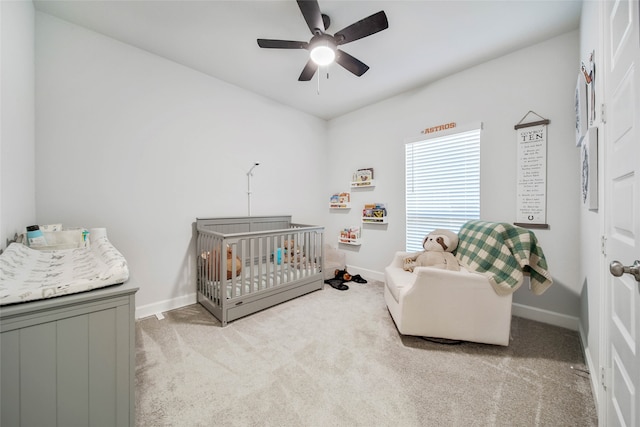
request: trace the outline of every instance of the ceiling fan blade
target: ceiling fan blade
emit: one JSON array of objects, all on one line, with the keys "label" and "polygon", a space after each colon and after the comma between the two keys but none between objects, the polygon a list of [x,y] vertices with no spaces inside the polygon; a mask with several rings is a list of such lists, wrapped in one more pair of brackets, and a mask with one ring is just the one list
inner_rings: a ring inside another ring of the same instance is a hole
[{"label": "ceiling fan blade", "polygon": [[345,44],[362,38],[371,35],[388,28],[388,21],[384,11],[379,12],[361,20],[335,33],[334,37],[337,45]]},{"label": "ceiling fan blade", "polygon": [[359,77],[363,75],[369,68],[368,66],[359,60],[343,51],[337,49],[335,61],[344,68]]},{"label": "ceiling fan blade", "polygon": [[317,0],[297,0],[298,5],[305,20],[312,34],[316,35],[324,33],[324,25],[322,16]]},{"label": "ceiling fan blade", "polygon": [[262,48],[268,48],[291,49],[308,49],[308,42],[297,41],[281,40],[261,39],[257,39],[258,45]]},{"label": "ceiling fan blade", "polygon": [[318,66],[317,64],[310,59],[309,59],[302,72],[299,77],[298,81],[307,81],[311,80],[311,79],[317,70]]}]

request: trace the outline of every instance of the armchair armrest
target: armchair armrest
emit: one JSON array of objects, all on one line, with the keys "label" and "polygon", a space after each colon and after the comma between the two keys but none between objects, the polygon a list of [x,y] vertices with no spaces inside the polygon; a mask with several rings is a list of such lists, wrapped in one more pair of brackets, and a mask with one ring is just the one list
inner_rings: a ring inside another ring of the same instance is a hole
[{"label": "armchair armrest", "polygon": [[458,271],[453,271],[431,267],[415,267],[414,272],[416,279],[411,286],[406,288],[404,292],[401,294],[401,298],[414,298],[421,293],[424,298],[433,299],[433,291],[439,295],[442,293],[446,294],[459,293],[462,298],[470,297],[476,289],[485,290],[488,285],[488,281],[486,277],[478,273],[470,272],[463,267]]},{"label": "armchair armrest", "polygon": [[407,252],[399,251],[397,252],[396,252],[392,261],[390,265],[392,267],[396,267],[403,268],[404,266],[404,257],[410,254]]}]

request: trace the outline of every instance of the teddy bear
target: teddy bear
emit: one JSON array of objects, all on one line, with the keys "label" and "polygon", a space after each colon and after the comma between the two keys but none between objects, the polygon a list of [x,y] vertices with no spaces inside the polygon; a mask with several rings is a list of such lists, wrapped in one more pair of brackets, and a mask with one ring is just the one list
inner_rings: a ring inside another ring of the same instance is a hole
[{"label": "teddy bear", "polygon": [[427,235],[423,241],[423,251],[408,255],[404,257],[404,270],[413,272],[415,267],[426,266],[455,271],[459,271],[460,267],[458,262],[452,252],[457,248],[458,242],[458,238],[457,234],[449,230],[443,229],[436,229]]},{"label": "teddy bear", "polygon": [[294,240],[284,240],[284,246],[283,262],[287,263],[296,264],[300,264],[305,262],[305,257],[301,253],[300,247],[295,245]]},{"label": "teddy bear", "polygon": [[334,276],[335,279],[339,279],[345,282],[348,282],[352,280],[352,277],[350,273],[346,270],[335,269]]},{"label": "teddy bear", "polygon": [[[220,264],[221,260],[220,247],[216,247],[213,251],[206,251],[201,254],[202,263],[201,265],[202,273],[206,276],[207,280],[211,280],[220,281]],[[228,245],[226,249],[227,254],[226,261],[226,275],[228,281],[233,277],[233,270],[232,249]],[[239,275],[242,269],[242,262],[240,258],[236,257],[235,277]]]}]

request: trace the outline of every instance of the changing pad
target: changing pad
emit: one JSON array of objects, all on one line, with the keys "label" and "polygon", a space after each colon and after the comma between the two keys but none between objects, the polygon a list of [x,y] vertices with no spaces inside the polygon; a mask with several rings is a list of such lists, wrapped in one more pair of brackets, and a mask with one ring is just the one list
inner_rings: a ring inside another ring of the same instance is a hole
[{"label": "changing pad", "polygon": [[130,277],[126,261],[122,255],[109,241],[105,229],[92,229],[90,235],[90,247],[45,251],[36,250],[19,243],[12,243],[0,256],[0,305],[4,305],[48,298],[87,291],[125,282]]}]

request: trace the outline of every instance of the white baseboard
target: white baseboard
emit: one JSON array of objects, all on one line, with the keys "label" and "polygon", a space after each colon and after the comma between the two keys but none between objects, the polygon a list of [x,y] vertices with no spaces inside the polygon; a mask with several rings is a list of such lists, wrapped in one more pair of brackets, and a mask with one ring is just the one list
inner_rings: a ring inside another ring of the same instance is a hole
[{"label": "white baseboard", "polygon": [[594,398],[596,410],[600,417],[600,398],[601,394],[600,392],[601,388],[599,383],[598,383],[600,375],[599,374],[599,368],[595,366],[591,354],[589,350],[588,352],[587,337],[581,323],[579,325],[579,330],[578,330],[586,365],[590,373],[590,381],[592,392]]},{"label": "white baseboard", "polygon": [[[136,307],[135,319],[140,319],[152,316],[156,316],[161,313],[180,308],[189,305],[197,303],[197,293],[192,293],[190,294],[171,299]],[[347,266],[348,272],[352,275],[359,274],[369,281],[373,280],[384,281],[384,274],[380,272],[351,266]]]},{"label": "white baseboard", "polygon": [[135,319],[139,319],[155,315],[161,313],[197,303],[197,293],[192,293],[187,295],[142,306],[136,307]]},{"label": "white baseboard", "polygon": [[569,329],[574,331],[578,331],[579,323],[578,317],[563,314],[547,310],[515,303],[512,303],[512,314],[519,317]]},{"label": "white baseboard", "polygon": [[[579,331],[579,319],[576,317],[516,303],[512,304],[512,314],[519,317],[570,329],[570,330]],[[142,306],[136,307],[136,319],[147,317],[186,306],[197,302],[197,293],[192,293],[187,295]],[[348,265],[347,269],[352,275],[359,274],[368,280],[373,280],[384,281],[384,273],[376,271]],[[584,337],[581,336],[584,348]]]},{"label": "white baseboard", "polygon": [[352,275],[360,274],[364,278],[367,280],[371,280],[384,281],[384,273],[372,270],[366,269],[351,265],[347,265],[347,271]]},{"label": "white baseboard", "polygon": [[[547,310],[515,303],[512,304],[512,314],[519,317],[569,329],[574,331],[578,331],[579,323],[579,318]],[[366,279],[376,280],[384,282],[384,273],[351,265],[347,265],[347,269],[351,275],[359,274]]]}]

